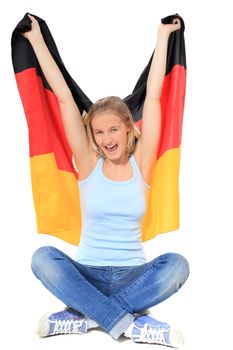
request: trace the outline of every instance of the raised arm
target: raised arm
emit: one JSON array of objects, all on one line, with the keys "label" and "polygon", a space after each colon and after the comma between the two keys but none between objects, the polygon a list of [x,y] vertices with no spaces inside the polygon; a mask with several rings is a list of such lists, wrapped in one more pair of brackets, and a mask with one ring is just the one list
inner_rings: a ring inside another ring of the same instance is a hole
[{"label": "raised arm", "polygon": [[167,50],[168,40],[170,33],[181,28],[180,20],[178,19],[173,20],[173,24],[164,24],[160,23],[157,34],[157,41],[152,61],[147,81],[147,91],[146,96],[155,99],[160,99],[161,93],[166,68]]},{"label": "raised arm", "polygon": [[74,100],[70,90],[60,70],[48,49],[41,32],[40,27],[36,19],[32,16],[28,15],[32,22],[32,28],[30,31],[23,33],[23,36],[28,39],[33,48],[45,77],[52,89],[58,100],[66,136],[75,160],[76,165],[80,170],[80,167],[85,167],[85,163],[89,160],[89,144],[87,135],[79,109]]},{"label": "raised arm", "polygon": [[137,143],[136,150],[141,165],[147,175],[147,179],[151,177],[152,170],[157,159],[157,155],[161,131],[161,106],[160,102],[161,92],[165,75],[167,54],[168,39],[171,32],[180,29],[181,25],[179,19],[175,19],[172,24],[160,24],[157,33],[157,41],[149,73],[147,80],[146,95],[143,108],[142,123],[141,135],[140,136]]}]

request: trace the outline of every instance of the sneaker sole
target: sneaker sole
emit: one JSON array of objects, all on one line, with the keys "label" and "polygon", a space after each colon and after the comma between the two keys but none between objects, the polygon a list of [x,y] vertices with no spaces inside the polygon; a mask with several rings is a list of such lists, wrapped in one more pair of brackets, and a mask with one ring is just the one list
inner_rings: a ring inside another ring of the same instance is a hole
[{"label": "sneaker sole", "polygon": [[[178,348],[182,345],[184,344],[184,340],[182,332],[180,329],[174,329],[174,328],[170,330],[169,339],[169,343],[150,343],[148,344],[153,344],[162,345],[174,348]],[[139,343],[149,343],[146,341],[142,341],[137,339],[133,339],[134,342]]]},{"label": "sneaker sole", "polygon": [[47,321],[50,316],[52,313],[50,312],[45,314],[39,319],[39,320],[35,329],[35,334],[36,334],[40,337],[44,337],[48,336],[50,330],[50,326],[48,321]]},{"label": "sneaker sole", "polygon": [[180,329],[172,329],[170,332],[169,341],[170,339],[171,346],[175,348],[179,348],[180,346],[184,344],[184,340],[182,332]]}]

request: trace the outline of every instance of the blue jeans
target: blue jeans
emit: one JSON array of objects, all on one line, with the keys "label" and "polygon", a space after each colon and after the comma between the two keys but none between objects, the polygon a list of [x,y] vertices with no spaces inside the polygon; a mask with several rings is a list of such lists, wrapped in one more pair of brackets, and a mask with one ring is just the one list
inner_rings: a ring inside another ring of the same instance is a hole
[{"label": "blue jeans", "polygon": [[170,253],[164,254],[144,264],[135,266],[94,266],[81,264],[71,258],[56,248],[51,246],[44,246],[36,250],[32,257],[32,271],[48,290],[69,307],[75,309],[97,322],[99,326],[109,333],[114,339],[118,339],[124,332],[135,318],[135,313],[139,313],[163,301],[179,290],[186,280],[189,274],[189,266],[187,261],[182,255],[175,253]]}]

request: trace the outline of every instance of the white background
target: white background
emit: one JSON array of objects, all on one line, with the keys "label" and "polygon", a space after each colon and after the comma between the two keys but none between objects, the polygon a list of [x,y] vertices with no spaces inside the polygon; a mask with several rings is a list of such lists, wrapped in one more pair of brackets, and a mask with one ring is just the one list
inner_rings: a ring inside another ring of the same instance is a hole
[{"label": "white background", "polygon": [[196,1],[191,3],[186,1],[138,1],[134,0],[102,1],[29,1],[22,0],[18,2],[9,1],[5,3],[1,18],[1,87],[1,182],[1,280],[0,319],[2,323],[0,341],[7,350],[17,346],[35,350],[48,348],[59,350],[65,347],[75,349],[90,345],[104,348],[145,348],[150,345],[136,344],[125,338],[117,342],[102,330],[92,330],[86,335],[56,336],[39,340],[33,333],[38,318],[47,311],[59,311],[64,305],[46,290],[30,270],[31,255],[40,245],[52,244],[73,257],[76,247],[50,236],[37,234],[34,206],[32,197],[29,159],[28,130],[12,67],[10,41],[12,31],[27,11],[44,19],[49,27],[65,65],[72,76],[92,101],[113,94],[123,98],[131,92],[140,74],[147,64],[156,43],[157,31],[161,18],[177,13],[184,19],[186,27],[185,36],[187,59],[187,85],[181,149],[180,184],[180,229],[160,236],[143,244],[148,260],[164,252],[175,251],[185,255],[189,261],[191,270],[189,279],[177,294],[151,310],[158,319],[177,324],[183,330],[186,340],[185,349],[207,348],[212,349],[226,349],[227,344],[231,344],[232,318],[232,245],[230,240],[232,233],[232,178],[232,73],[232,13],[229,8],[230,2]]}]

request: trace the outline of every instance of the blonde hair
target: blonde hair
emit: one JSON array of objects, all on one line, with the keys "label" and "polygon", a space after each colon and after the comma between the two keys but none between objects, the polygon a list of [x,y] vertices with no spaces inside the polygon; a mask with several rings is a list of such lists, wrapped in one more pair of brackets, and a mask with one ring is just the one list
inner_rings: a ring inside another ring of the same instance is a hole
[{"label": "blonde hair", "polygon": [[141,132],[136,126],[131,113],[128,107],[124,101],[120,98],[116,96],[109,96],[104,98],[97,100],[89,109],[87,114],[84,110],[83,116],[83,120],[87,133],[89,140],[89,144],[92,150],[100,156],[107,158],[103,152],[97,145],[95,141],[92,128],[91,123],[94,117],[95,116],[102,113],[107,111],[111,112],[115,114],[124,122],[126,126],[132,126],[128,134],[128,139],[126,145],[126,153],[128,156],[133,153],[136,145],[136,138],[138,138]]}]

